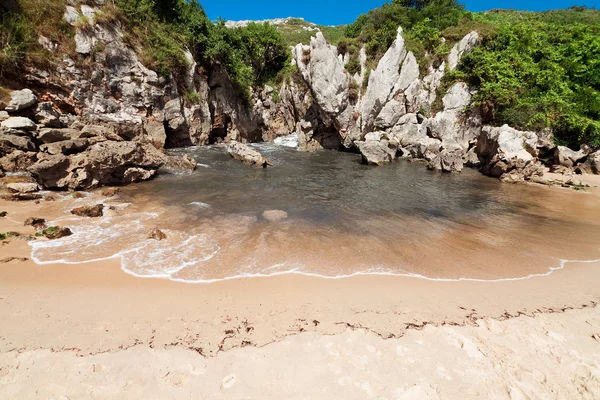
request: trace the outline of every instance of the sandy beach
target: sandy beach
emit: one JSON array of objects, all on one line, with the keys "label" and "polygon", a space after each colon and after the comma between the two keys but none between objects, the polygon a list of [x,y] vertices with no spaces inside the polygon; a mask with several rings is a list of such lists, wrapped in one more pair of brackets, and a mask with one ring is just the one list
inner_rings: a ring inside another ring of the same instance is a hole
[{"label": "sandy beach", "polygon": [[[338,280],[296,275],[227,280],[213,283],[191,284],[158,279],[141,279],[123,273],[118,258],[82,264],[35,264],[30,258],[31,249],[25,240],[9,239],[1,245],[0,278],[0,398],[435,398],[597,398],[600,394],[600,261],[568,262],[545,276],[494,282],[458,281],[445,282],[411,277],[360,276]],[[9,215],[0,219],[0,232],[15,231],[30,235],[35,232],[10,216],[37,215],[46,204],[1,202],[0,208]],[[599,196],[596,188],[586,196]]]}]

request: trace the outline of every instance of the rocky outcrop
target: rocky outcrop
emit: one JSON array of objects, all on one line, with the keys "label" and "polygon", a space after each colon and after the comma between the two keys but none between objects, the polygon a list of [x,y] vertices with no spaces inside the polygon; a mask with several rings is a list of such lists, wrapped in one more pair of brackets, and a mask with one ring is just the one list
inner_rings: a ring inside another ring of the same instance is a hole
[{"label": "rocky outcrop", "polygon": [[28,118],[24,117],[10,117],[0,123],[0,127],[6,130],[10,130],[12,129],[16,130],[29,131],[33,131],[37,129],[36,125],[33,121]]},{"label": "rocky outcrop", "polygon": [[481,170],[484,174],[499,178],[504,181],[514,182],[529,179],[534,176],[539,176],[543,174],[543,168],[537,159],[538,153],[538,136],[532,132],[525,132],[519,131],[505,125],[502,127],[484,127],[478,141],[476,151],[481,162]]},{"label": "rocky outcrop", "polygon": [[43,187],[53,189],[71,189],[75,190],[86,189],[104,185],[120,185],[149,179],[155,176],[157,169],[167,162],[167,157],[150,145],[136,142],[117,142],[107,141],[94,144],[83,152],[67,156],[63,154],[51,155],[43,158],[28,169],[36,179]]},{"label": "rocky outcrop", "polygon": [[591,150],[590,148],[584,145],[579,151],[575,151],[567,147],[563,146],[557,146],[554,150],[554,161],[556,165],[565,166],[563,167],[571,168],[577,164],[580,161],[590,154]]},{"label": "rocky outcrop", "polygon": [[580,163],[574,171],[580,174],[584,173],[595,174],[600,174],[600,150],[589,155],[584,162]]},{"label": "rocky outcrop", "polygon": [[355,144],[361,154],[363,163],[373,165],[381,165],[392,162],[396,158],[396,154],[398,146],[394,139],[391,140],[384,132],[372,132],[367,135],[364,141],[357,141]]},{"label": "rocky outcrop", "polygon": [[238,142],[232,142],[228,147],[228,153],[234,158],[241,161],[245,164],[251,166],[255,168],[265,168],[272,165],[272,162],[257,151],[252,149],[246,145]]}]

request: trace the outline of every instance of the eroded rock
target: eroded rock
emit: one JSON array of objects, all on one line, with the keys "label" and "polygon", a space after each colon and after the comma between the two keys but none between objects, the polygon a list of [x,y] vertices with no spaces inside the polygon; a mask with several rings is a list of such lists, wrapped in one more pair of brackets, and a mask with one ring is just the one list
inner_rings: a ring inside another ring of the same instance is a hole
[{"label": "eroded rock", "polygon": [[272,166],[272,162],[257,151],[244,144],[237,142],[232,142],[228,147],[228,153],[234,158],[241,161],[245,164],[251,166],[255,168],[265,168],[269,166]]},{"label": "eroded rock", "polygon": [[77,216],[95,218],[104,216],[103,215],[104,204],[98,204],[93,206],[84,206],[75,208],[70,211],[70,213]]}]

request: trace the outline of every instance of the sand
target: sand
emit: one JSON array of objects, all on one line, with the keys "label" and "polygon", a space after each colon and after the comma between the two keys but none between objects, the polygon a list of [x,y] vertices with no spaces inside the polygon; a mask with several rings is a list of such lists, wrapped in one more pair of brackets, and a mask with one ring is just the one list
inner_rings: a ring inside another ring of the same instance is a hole
[{"label": "sand", "polygon": [[[82,264],[37,265],[31,261],[12,260],[0,266],[0,398],[349,398],[599,398],[600,387],[600,262],[569,263],[547,276],[503,282],[441,282],[408,277],[364,276],[341,279],[326,279],[304,276],[285,276],[233,280],[206,284],[187,284],[158,279],[139,279],[122,273],[118,259]],[[0,247],[0,257],[31,257],[26,241],[12,240]],[[0,211],[36,215],[43,204],[0,202]],[[0,231],[34,232],[7,218],[0,218]]]}]

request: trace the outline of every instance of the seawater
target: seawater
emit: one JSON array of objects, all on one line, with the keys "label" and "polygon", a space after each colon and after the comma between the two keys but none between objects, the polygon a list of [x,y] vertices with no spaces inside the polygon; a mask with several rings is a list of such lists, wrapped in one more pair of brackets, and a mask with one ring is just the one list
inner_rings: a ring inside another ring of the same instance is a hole
[{"label": "seawater", "polygon": [[[32,258],[39,263],[81,263],[115,257],[120,259],[124,272],[141,277],[157,277],[190,282],[207,282],[244,277],[298,274],[337,278],[366,274],[401,275],[440,280],[470,280],[493,281],[543,276],[564,267],[566,260],[588,260],[600,258],[600,208],[596,196],[553,188],[505,184],[469,169],[459,174],[444,174],[427,170],[422,163],[403,160],[381,167],[362,165],[358,154],[327,151],[300,153],[285,142],[280,145],[262,144],[252,145],[273,161],[273,168],[253,169],[231,158],[224,147],[214,146],[171,150],[175,155],[188,154],[200,164],[195,172],[184,174],[162,174],[155,180],[129,186],[116,198],[105,199],[96,194],[77,201],[83,204],[105,202],[105,216],[99,219],[87,219],[69,215],[74,201],[57,202],[57,206],[64,208],[53,223],[71,227],[74,235],[59,240],[32,242]],[[166,232],[167,240],[148,239],[149,231],[156,227]]]}]

